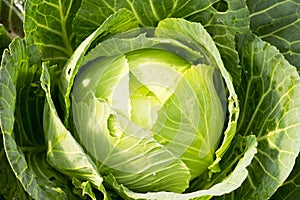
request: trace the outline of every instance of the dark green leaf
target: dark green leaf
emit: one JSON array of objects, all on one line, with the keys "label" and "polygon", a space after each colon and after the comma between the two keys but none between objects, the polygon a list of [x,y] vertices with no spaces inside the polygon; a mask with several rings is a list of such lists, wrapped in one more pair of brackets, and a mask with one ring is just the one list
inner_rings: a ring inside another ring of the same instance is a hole
[{"label": "dark green leaf", "polygon": [[125,8],[133,12],[135,16],[139,23],[143,26],[151,27],[156,25],[159,21],[167,17],[170,17],[178,7],[182,7],[186,4],[186,0],[180,0],[175,2],[172,0],[159,1],[155,0],[146,1],[140,0],[130,0],[126,1],[124,0],[120,1],[108,0],[83,0],[81,7],[75,19],[73,24],[74,30],[78,36],[78,42],[80,42],[90,34],[106,20],[109,16],[115,12],[120,9]]},{"label": "dark green leaf", "polygon": [[[210,0],[208,6],[203,9],[195,10],[196,13],[186,19],[202,23],[207,30],[210,34],[215,42],[220,52],[223,61],[226,68],[232,76],[234,85],[239,85],[241,78],[241,68],[238,66],[239,62],[238,52],[235,49],[235,34],[240,33],[249,32],[249,13],[244,0]],[[198,4],[202,4],[209,1],[198,1],[197,0]]]},{"label": "dark green leaf", "polygon": [[289,62],[294,65],[300,70],[300,36],[299,32],[300,28],[300,17],[299,19],[300,1],[298,0],[288,0],[284,1],[280,0],[261,0],[257,1],[251,0],[247,0],[247,5],[249,9],[250,13],[251,26],[251,30],[259,36],[264,40],[276,46]]},{"label": "dark green leaf", "polygon": [[255,157],[254,161],[249,168],[249,174],[247,180],[238,190],[233,193],[235,198],[242,199],[267,199],[271,197],[288,176],[292,169],[299,151],[300,137],[299,133],[300,125],[300,83],[299,76],[295,68],[288,63],[276,48],[256,37],[249,34],[245,35],[239,37],[238,45],[243,73],[241,86],[237,92],[240,98],[241,114],[239,121],[238,133],[245,135],[254,134],[257,136],[259,150]]},{"label": "dark green leaf", "polygon": [[31,0],[26,2],[25,10],[26,8],[24,27],[25,33],[27,38],[33,38],[34,43],[37,45],[41,52],[43,60],[49,61],[54,64],[57,64],[61,67],[68,59],[73,53],[74,47],[74,36],[73,31],[71,26],[74,16],[76,12],[79,1],[66,0],[60,1],[51,1]]}]

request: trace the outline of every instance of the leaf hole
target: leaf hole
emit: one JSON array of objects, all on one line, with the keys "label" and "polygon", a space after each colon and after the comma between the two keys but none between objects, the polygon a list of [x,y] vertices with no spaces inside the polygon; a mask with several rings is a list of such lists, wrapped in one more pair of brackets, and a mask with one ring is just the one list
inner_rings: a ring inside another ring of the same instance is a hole
[{"label": "leaf hole", "polygon": [[69,76],[71,73],[71,68],[69,68],[67,73],[68,73]]},{"label": "leaf hole", "polygon": [[237,116],[236,113],[233,113],[231,116],[231,121],[236,121],[237,120]]},{"label": "leaf hole", "polygon": [[57,179],[56,178],[52,176],[52,177],[49,178],[49,181],[53,181]]},{"label": "leaf hole", "polygon": [[219,12],[225,12],[229,9],[228,4],[225,0],[220,0],[216,2],[212,5],[215,10]]}]

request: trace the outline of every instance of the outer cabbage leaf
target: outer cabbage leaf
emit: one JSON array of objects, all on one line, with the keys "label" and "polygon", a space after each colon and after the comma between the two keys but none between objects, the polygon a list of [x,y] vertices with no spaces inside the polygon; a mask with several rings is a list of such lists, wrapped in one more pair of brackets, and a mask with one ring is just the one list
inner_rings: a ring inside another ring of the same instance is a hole
[{"label": "outer cabbage leaf", "polygon": [[[102,191],[104,195],[104,199],[106,199],[105,189],[102,185],[103,180],[101,176],[97,170],[95,165],[92,161],[89,156],[85,154],[83,149],[76,141],[68,130],[64,126],[57,114],[54,104],[51,97],[50,86],[50,76],[45,65],[43,65],[43,71],[41,76],[41,80],[42,86],[46,94],[46,99],[44,113],[44,130],[48,148],[47,153],[47,160],[50,165],[54,168],[70,177],[74,177],[83,180],[87,181],[82,187],[83,192],[82,195],[83,197],[85,193],[94,199],[96,199],[92,191],[88,188],[90,187],[89,182],[93,184],[93,186]],[[78,184],[78,180],[76,183]]]},{"label": "outer cabbage leaf", "polygon": [[0,177],[0,198],[9,199],[16,199],[25,200],[29,199],[29,195],[27,194],[19,181],[16,177],[12,170],[6,157],[6,155],[3,146],[3,137],[1,137],[0,140],[0,167],[1,174]]},{"label": "outer cabbage leaf", "polygon": [[152,0],[148,1],[139,0],[135,1],[131,0],[127,1],[125,0],[119,1],[107,0],[103,0],[99,1],[95,0],[87,1],[89,0],[83,0],[80,8],[74,20],[73,27],[76,28],[76,35],[78,35],[78,40],[79,42],[89,35],[98,27],[104,22],[106,18],[120,9],[125,8],[133,12],[135,17],[142,26],[147,27],[152,27],[156,26],[159,21],[168,17],[172,17],[172,14],[176,11],[180,9],[178,13],[182,13],[182,15],[189,15],[194,12],[200,9],[203,9],[209,6],[210,2],[206,1],[201,4],[194,1],[177,0],[155,1]]},{"label": "outer cabbage leaf", "polygon": [[[241,78],[241,69],[239,65],[239,60],[238,53],[235,48],[235,34],[240,33],[249,32],[249,12],[247,8],[246,4],[244,0],[214,0],[210,2],[209,6],[202,10],[197,10],[196,13],[186,18],[191,21],[200,22],[206,29],[210,34],[214,41],[221,55],[223,63],[228,71],[231,75],[233,79],[234,85],[239,85]],[[202,4],[208,1],[190,1],[198,4]],[[180,16],[180,11],[174,16]]]},{"label": "outer cabbage leaf", "polygon": [[250,12],[251,30],[261,38],[266,41],[276,46],[289,62],[294,65],[300,70],[300,36],[299,32],[300,28],[300,21],[299,14],[300,4],[299,0],[289,0],[285,1],[277,0],[258,0],[260,1],[247,0],[247,5]]},{"label": "outer cabbage leaf", "polygon": [[63,175],[56,171],[47,164],[45,158],[46,149],[42,129],[42,111],[44,95],[39,85],[40,65],[40,60],[35,46],[30,45],[31,43],[17,38],[10,46],[10,51],[5,50],[3,56],[0,71],[0,101],[1,113],[0,117],[1,135],[3,138],[4,150],[8,161],[14,174],[24,189],[31,198],[40,199],[47,199],[51,198],[60,199],[76,198],[70,189],[69,184]]},{"label": "outer cabbage leaf", "polygon": [[274,200],[278,199],[287,200],[294,200],[298,198],[299,198],[300,190],[300,168],[299,170],[300,162],[300,157],[298,156],[293,170],[290,174],[288,178],[284,183],[276,192],[272,197],[271,199]]},{"label": "outer cabbage leaf", "polygon": [[256,134],[258,141],[258,151],[253,162],[248,168],[249,174],[246,180],[241,187],[228,196],[229,199],[233,198],[244,199],[266,199],[270,198],[289,175],[294,165],[299,152],[300,137],[299,133],[300,123],[299,119],[300,107],[300,84],[299,76],[295,68],[288,63],[276,48],[256,37],[251,34],[240,36],[238,40],[238,48],[243,69],[243,80],[238,92],[240,98],[241,114],[239,120],[238,133],[245,135]]},{"label": "outer cabbage leaf", "polygon": [[40,50],[43,61],[49,61],[54,64],[58,64],[60,69],[68,59],[73,53],[75,47],[73,30],[72,29],[72,21],[76,12],[78,8],[78,1],[69,0],[57,1],[53,1],[32,0],[26,1],[25,8],[26,12],[25,14],[24,29],[26,38],[32,38]]}]

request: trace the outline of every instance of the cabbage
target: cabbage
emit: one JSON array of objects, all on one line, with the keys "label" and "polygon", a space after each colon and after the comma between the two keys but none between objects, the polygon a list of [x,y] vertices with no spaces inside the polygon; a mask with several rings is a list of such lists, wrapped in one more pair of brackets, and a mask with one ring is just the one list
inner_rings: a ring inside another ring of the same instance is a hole
[{"label": "cabbage", "polygon": [[[294,34],[291,30],[299,32],[298,17],[293,23],[293,13],[298,12],[296,1],[277,2],[228,0],[190,1],[106,1],[84,0],[80,2],[66,1],[55,2],[35,0],[27,0],[23,10],[23,2],[3,2],[3,8],[10,8],[11,12],[1,12],[0,37],[4,42],[0,45],[3,50],[0,72],[0,88],[1,166],[0,188],[1,199],[177,199],[296,199],[299,192],[297,179],[299,171],[300,117],[300,91],[297,38],[299,34]],[[23,23],[23,30],[13,29],[10,18]],[[288,23],[283,27],[278,25]]]}]

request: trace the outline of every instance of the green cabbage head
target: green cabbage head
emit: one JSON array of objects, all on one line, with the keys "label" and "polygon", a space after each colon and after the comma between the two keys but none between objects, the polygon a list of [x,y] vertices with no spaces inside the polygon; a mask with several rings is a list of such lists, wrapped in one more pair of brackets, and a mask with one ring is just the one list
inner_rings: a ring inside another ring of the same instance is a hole
[{"label": "green cabbage head", "polygon": [[[216,67],[199,63],[195,64],[176,54],[164,49],[159,49],[154,47],[130,51],[120,55],[112,56],[102,56],[91,61],[81,68],[75,80],[72,95],[73,117],[78,137],[90,155],[95,158],[100,173],[107,174],[112,173],[119,183],[123,184],[129,188],[139,192],[156,191],[164,191],[183,192],[189,185],[190,181],[204,172],[214,159],[214,154],[222,134],[225,116],[223,107],[214,83],[214,77],[219,75]],[[225,93],[221,91],[222,99],[226,98]],[[116,49],[108,49],[109,52]]]}]

